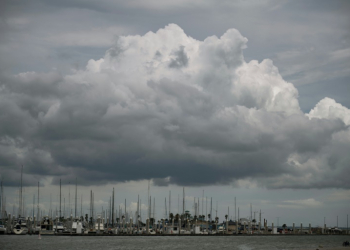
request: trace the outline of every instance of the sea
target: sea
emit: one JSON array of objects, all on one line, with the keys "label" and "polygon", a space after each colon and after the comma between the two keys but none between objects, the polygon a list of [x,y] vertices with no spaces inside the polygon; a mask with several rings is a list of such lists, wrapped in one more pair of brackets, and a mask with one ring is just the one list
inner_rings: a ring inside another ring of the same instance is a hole
[{"label": "sea", "polygon": [[117,249],[130,250],[165,250],[174,249],[189,250],[193,249],[208,250],[220,249],[241,250],[267,250],[276,249],[281,250],[286,249],[316,249],[342,247],[344,241],[350,241],[350,235],[323,235],[301,236],[206,236],[130,236],[94,236],[90,237],[84,236],[41,236],[41,240],[37,235],[26,235],[22,236],[6,235],[0,235],[0,250],[34,250],[38,249],[53,250],[59,249],[92,250],[113,250]]}]

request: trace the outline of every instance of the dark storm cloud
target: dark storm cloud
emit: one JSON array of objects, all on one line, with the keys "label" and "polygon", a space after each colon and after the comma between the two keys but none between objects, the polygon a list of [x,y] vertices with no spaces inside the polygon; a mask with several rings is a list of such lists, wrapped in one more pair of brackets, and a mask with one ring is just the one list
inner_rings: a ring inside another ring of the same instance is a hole
[{"label": "dark storm cloud", "polygon": [[349,187],[343,175],[348,173],[347,166],[349,162],[343,145],[349,142],[349,110],[330,99],[324,99],[307,115],[300,111],[297,97],[298,93],[293,85],[284,81],[270,60],[245,62],[242,55],[247,40],[236,30],[229,30],[220,37],[211,36],[200,42],[188,36],[179,26],[172,24],[154,33],[150,32],[143,36],[132,36],[120,37],[113,48],[108,50],[102,59],[89,61],[85,69],[68,74],[28,72],[2,78],[0,90],[1,113],[0,142],[1,173],[8,181],[5,185],[17,185],[19,178],[18,166],[25,165],[25,185],[36,185],[36,178],[52,178],[52,183],[57,184],[61,178],[78,177],[81,185],[103,185],[109,182],[150,179],[160,186],[171,184],[194,186],[225,184],[244,179],[255,179],[262,185],[270,188],[291,187],[296,188]]},{"label": "dark storm cloud", "polygon": [[[164,1],[161,5],[156,1],[37,1],[1,1],[0,46],[0,173],[8,181],[6,185],[17,185],[19,178],[18,166],[25,165],[25,185],[35,185],[38,176],[52,178],[56,185],[61,177],[78,176],[84,185],[153,178],[156,184],[202,185],[226,183],[247,178],[255,178],[261,185],[273,188],[288,187],[297,188],[348,187],[345,176],[349,174],[347,153],[349,144],[348,111],[345,107],[335,115],[325,115],[336,103],[327,103],[318,116],[307,117],[299,110],[308,111],[320,100],[328,96],[349,107],[348,91],[341,91],[349,80],[349,4],[345,1],[274,1],[208,2]],[[179,24],[191,36],[204,41],[200,42],[184,35],[182,30],[173,25],[161,31],[140,36],[122,37],[156,30],[172,22]],[[233,29],[220,39],[212,35],[220,36],[231,27],[238,28],[249,40],[248,49],[243,53],[247,40]],[[301,86],[297,91],[293,85],[284,81],[281,77]],[[278,69],[266,58],[272,58]],[[103,60],[98,60],[106,50]]]}]

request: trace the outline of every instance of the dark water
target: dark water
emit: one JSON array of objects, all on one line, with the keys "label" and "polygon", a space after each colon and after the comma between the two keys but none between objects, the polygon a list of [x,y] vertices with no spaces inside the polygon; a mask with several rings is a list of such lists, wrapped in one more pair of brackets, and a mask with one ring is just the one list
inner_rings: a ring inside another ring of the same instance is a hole
[{"label": "dark water", "polygon": [[115,237],[85,237],[77,236],[73,237],[65,236],[42,236],[40,241],[37,236],[5,236],[0,236],[0,250],[25,250],[38,249],[51,250],[62,249],[97,250],[101,249],[105,250],[116,249],[136,250],[165,249],[192,249],[211,250],[215,249],[250,250],[255,249],[259,250],[276,249],[280,250],[285,249],[315,249],[321,247],[341,247],[343,242],[347,240],[350,241],[350,236],[270,236],[244,236],[222,237],[179,237],[175,236],[144,237],[140,236],[136,237],[119,236]]}]

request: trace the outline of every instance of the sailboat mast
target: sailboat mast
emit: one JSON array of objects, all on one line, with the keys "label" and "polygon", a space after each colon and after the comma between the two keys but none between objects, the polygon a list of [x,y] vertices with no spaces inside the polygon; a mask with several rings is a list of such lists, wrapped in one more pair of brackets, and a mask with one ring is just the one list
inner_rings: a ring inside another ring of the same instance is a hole
[{"label": "sailboat mast", "polygon": [[75,197],[75,219],[77,216],[77,179],[76,177],[76,182]]},{"label": "sailboat mast", "polygon": [[185,191],[183,186],[183,215],[185,212]]},{"label": "sailboat mast", "polygon": [[[234,198],[235,212],[235,220],[237,220],[236,206],[236,197]],[[259,228],[259,230],[260,230],[260,229]]]},{"label": "sailboat mast", "polygon": [[114,219],[115,221],[114,214],[114,202],[115,204],[114,199],[115,195],[114,194],[114,188],[113,186],[112,199],[112,208],[111,215],[112,219],[111,217],[112,221],[112,227],[114,227]]},{"label": "sailboat mast", "polygon": [[34,220],[35,210],[35,206],[34,208],[35,200],[35,193],[33,196],[33,213],[32,214]]},{"label": "sailboat mast", "polygon": [[20,188],[20,192],[19,197],[20,195],[19,200],[19,207],[18,216],[19,218],[22,214],[22,200],[23,202],[22,197],[22,184],[23,168],[23,164],[21,170],[21,175]]},{"label": "sailboat mast", "polygon": [[39,205],[39,181],[38,183],[38,192],[37,207],[37,221],[41,220],[39,218],[40,214]]},{"label": "sailboat mast", "polygon": [[204,195],[204,191],[203,189],[202,200],[202,217],[203,215],[203,209]]},{"label": "sailboat mast", "polygon": [[155,220],[155,198],[154,196],[153,209],[153,217]]},{"label": "sailboat mast", "polygon": [[60,180],[60,198],[59,211],[59,217],[61,220],[62,215],[61,214],[61,178]]},{"label": "sailboat mast", "polygon": [[3,218],[3,182],[1,179],[1,191],[0,206],[0,214],[2,220]]},{"label": "sailboat mast", "polygon": [[80,216],[83,217],[82,203],[83,195],[82,193],[81,196],[81,212]]},{"label": "sailboat mast", "polygon": [[70,196],[70,181],[69,184],[69,190],[68,205],[68,217],[69,217],[71,213],[71,209]]},{"label": "sailboat mast", "polygon": [[167,218],[167,210],[166,201],[166,197],[165,199],[165,218]]},{"label": "sailboat mast", "polygon": [[147,197],[148,201],[148,213],[147,217],[150,218],[150,205],[151,207],[150,200],[150,181],[149,179],[148,186],[148,199]]},{"label": "sailboat mast", "polygon": [[51,219],[52,217],[52,195],[50,192],[50,207],[48,215]]},{"label": "sailboat mast", "polygon": [[138,222],[140,212],[139,207],[139,195],[138,193],[137,207],[137,214],[136,219]]}]

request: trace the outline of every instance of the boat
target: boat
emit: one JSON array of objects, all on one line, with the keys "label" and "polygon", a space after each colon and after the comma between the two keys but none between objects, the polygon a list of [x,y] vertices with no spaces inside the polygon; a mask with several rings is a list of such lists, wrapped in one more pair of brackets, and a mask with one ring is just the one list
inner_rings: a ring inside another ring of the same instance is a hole
[{"label": "boat", "polygon": [[103,234],[105,230],[104,225],[103,219],[99,217],[101,216],[99,214],[98,218],[94,224],[94,226],[93,226],[83,232],[86,234]]},{"label": "boat", "polygon": [[54,234],[53,224],[53,220],[48,217],[49,216],[44,216],[42,220],[41,219],[40,228],[40,232],[39,232],[41,235]]},{"label": "boat", "polygon": [[72,233],[77,234],[85,233],[84,232],[84,230],[82,222],[77,219],[75,219],[72,224]]},{"label": "boat", "polygon": [[64,226],[62,222],[58,221],[58,222],[54,224],[53,229],[54,232],[57,233],[63,233],[65,230]]},{"label": "boat", "polygon": [[6,229],[5,225],[0,225],[0,234],[6,234],[7,229]]},{"label": "boat", "polygon": [[13,233],[19,235],[24,235],[28,233],[28,229],[27,225],[26,220],[24,217],[20,217],[15,224],[14,228],[13,229]]}]

